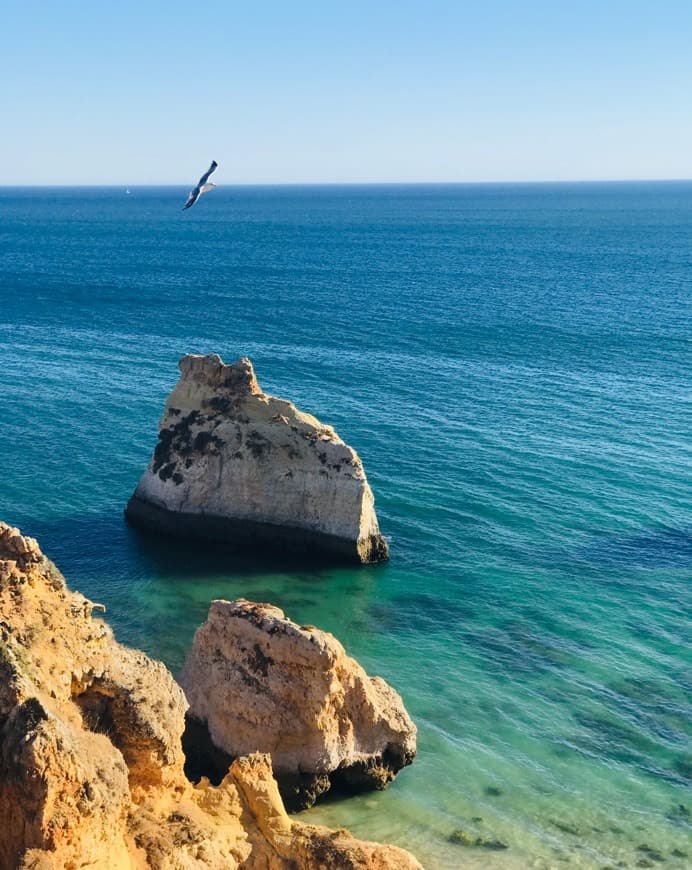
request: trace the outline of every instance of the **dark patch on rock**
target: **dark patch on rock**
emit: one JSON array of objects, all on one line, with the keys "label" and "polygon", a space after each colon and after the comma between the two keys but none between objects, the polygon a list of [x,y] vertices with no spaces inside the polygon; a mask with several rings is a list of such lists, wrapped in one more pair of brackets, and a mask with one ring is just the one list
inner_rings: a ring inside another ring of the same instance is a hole
[{"label": "dark patch on rock", "polygon": [[154,451],[153,464],[153,470],[156,474],[161,467],[172,462],[175,458],[174,454],[184,458],[192,452],[191,441],[191,426],[199,419],[199,412],[194,410],[180,420],[173,426],[165,427],[160,430],[158,442]]},{"label": "dark patch on rock", "polygon": [[247,658],[248,662],[255,672],[260,673],[263,677],[267,677],[269,666],[275,664],[274,659],[264,653],[258,643],[255,643],[252,652],[248,654]]},{"label": "dark patch on rock", "polygon": [[246,445],[255,459],[260,459],[268,455],[271,450],[271,442],[254,429],[248,435],[246,439]]},{"label": "dark patch on rock", "polygon": [[389,547],[384,537],[380,534],[376,535],[370,535],[366,542],[360,546],[360,552],[363,563],[368,564],[385,561],[389,559]]},{"label": "dark patch on rock", "polygon": [[229,398],[220,396],[215,396],[209,399],[207,403],[214,411],[222,413],[229,413],[232,409],[233,405]]},{"label": "dark patch on rock", "polygon": [[5,755],[3,762],[3,769],[4,783],[23,782],[29,773],[21,760],[22,754],[17,741],[28,742],[42,723],[48,719],[48,714],[39,700],[35,698],[30,698],[14,708],[8,716],[4,717],[3,732]]},{"label": "dark patch on rock", "polygon": [[175,462],[171,462],[159,468],[158,474],[159,478],[164,482],[172,478],[176,468]]},{"label": "dark patch on rock", "polygon": [[174,428],[162,428],[159,433],[159,439],[154,451],[153,464],[153,470],[156,474],[162,466],[170,459],[171,447],[174,435]]},{"label": "dark patch on rock", "polygon": [[203,452],[210,446],[214,446],[219,447],[223,446],[223,441],[217,436],[207,431],[199,431],[192,442],[192,450],[199,452]]},{"label": "dark patch on rock", "polygon": [[248,669],[239,665],[236,669],[241,680],[258,694],[264,694],[267,690],[254,675],[250,673]]},{"label": "dark patch on rock", "polygon": [[48,720],[48,715],[40,701],[36,698],[29,698],[18,707],[16,718],[20,720],[22,724],[22,730],[27,732],[36,729],[41,722]]}]

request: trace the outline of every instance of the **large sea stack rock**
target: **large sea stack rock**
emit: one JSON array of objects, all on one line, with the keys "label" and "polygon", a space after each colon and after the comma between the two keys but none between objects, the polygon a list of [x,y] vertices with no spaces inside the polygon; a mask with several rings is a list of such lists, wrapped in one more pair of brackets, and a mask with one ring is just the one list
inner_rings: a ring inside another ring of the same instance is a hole
[{"label": "large sea stack rock", "polygon": [[187,355],[180,360],[181,378],[168,399],[160,425],[159,440],[152,459],[125,511],[128,518],[138,525],[173,534],[217,540],[229,543],[287,548],[310,553],[318,552],[353,562],[370,563],[388,559],[388,546],[380,532],[374,509],[374,499],[359,456],[330,428],[286,401],[262,393],[249,359],[242,358],[232,365],[225,365],[217,354],[205,356]]},{"label": "large sea stack rock", "polygon": [[190,729],[201,745],[200,724],[204,725],[212,743],[222,754],[208,753],[207,763],[227,765],[229,758],[256,751],[269,753],[283,797],[290,809],[309,807],[331,785],[350,791],[384,788],[401,768],[411,763],[416,753],[416,728],[407,713],[399,695],[380,677],[371,678],[355,660],[348,657],[338,639],[311,626],[300,626],[287,619],[279,608],[240,599],[234,602],[219,600],[212,602],[207,621],[197,631],[180,680],[190,704]]},{"label": "large sea stack rock", "polygon": [[216,788],[204,779],[195,786],[185,776],[181,739],[187,702],[165,666],[117,643],[106,623],[92,615],[97,605],[67,589],[64,579],[31,538],[0,522],[0,868],[8,870],[62,870],[86,866],[94,870],[132,870],[138,868],[193,870],[312,870],[316,868],[370,870],[423,870],[413,856],[398,848],[355,840],[349,833],[303,824],[289,818],[281,801],[268,756],[258,754],[236,760]]}]

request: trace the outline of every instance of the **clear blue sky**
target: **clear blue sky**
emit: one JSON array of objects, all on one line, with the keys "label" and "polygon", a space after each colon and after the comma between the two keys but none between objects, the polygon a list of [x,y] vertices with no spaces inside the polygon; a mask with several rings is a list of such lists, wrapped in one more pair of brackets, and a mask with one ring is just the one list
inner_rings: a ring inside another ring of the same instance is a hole
[{"label": "clear blue sky", "polygon": [[0,112],[0,184],[190,183],[214,157],[221,165],[215,180],[224,183],[692,178],[692,0],[580,0],[576,2],[520,0],[390,0],[207,2],[0,0]]}]

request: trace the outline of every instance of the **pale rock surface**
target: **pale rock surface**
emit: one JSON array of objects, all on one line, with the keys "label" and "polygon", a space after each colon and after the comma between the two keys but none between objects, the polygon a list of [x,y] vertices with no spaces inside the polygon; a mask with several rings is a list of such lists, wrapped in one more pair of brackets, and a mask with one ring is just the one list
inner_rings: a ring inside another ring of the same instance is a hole
[{"label": "pale rock surface", "polygon": [[159,440],[152,459],[125,511],[133,523],[173,534],[322,553],[357,562],[377,562],[388,558],[388,545],[379,530],[372,493],[359,457],[332,429],[287,401],[262,393],[249,360],[245,358],[226,366],[217,354],[205,356],[187,355],[178,362],[182,377],[168,398],[160,425]]},{"label": "pale rock surface", "polygon": [[181,743],[186,705],[182,692],[163,665],[118,644],[106,624],[92,615],[99,606],[68,590],[60,573],[42,554],[35,540],[0,522],[0,867],[4,870],[145,870],[234,870],[303,870],[353,868],[360,870],[422,870],[415,858],[399,848],[357,841],[350,834],[302,824],[289,818],[279,796],[268,756],[256,755],[236,760],[217,788],[204,779],[195,786],[184,776]]},{"label": "pale rock surface", "polygon": [[191,720],[206,724],[212,744],[232,758],[256,751],[269,754],[286,803],[292,809],[308,806],[332,785],[351,791],[384,788],[401,768],[411,763],[416,753],[416,728],[397,693],[381,677],[370,677],[347,653],[336,638],[311,626],[300,626],[286,618],[278,607],[241,600],[212,602],[207,620],[197,631],[180,679],[189,702]]}]

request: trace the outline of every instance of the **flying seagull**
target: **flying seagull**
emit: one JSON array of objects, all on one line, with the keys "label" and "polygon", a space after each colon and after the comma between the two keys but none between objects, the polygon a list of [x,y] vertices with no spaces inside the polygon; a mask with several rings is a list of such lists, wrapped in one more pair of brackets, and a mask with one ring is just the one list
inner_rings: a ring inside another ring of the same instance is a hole
[{"label": "flying seagull", "polygon": [[200,179],[196,187],[194,187],[190,192],[187,201],[182,210],[188,209],[196,203],[202,193],[204,193],[214,189],[217,185],[211,183],[207,183],[210,176],[214,172],[218,165],[216,161],[212,161],[210,167],[204,175]]}]

